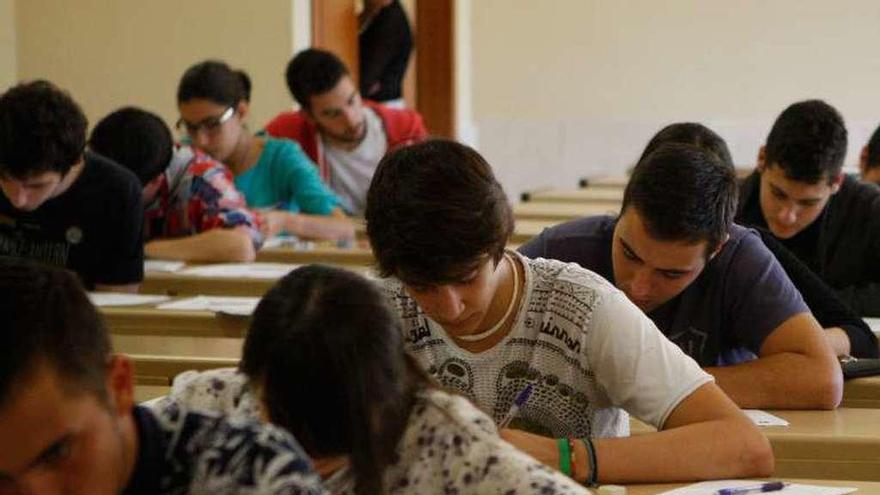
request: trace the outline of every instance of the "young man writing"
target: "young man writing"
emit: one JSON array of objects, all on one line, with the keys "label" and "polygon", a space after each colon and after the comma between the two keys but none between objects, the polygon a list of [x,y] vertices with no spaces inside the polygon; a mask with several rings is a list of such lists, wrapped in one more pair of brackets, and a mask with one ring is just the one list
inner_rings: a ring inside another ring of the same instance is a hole
[{"label": "young man writing", "polygon": [[34,259],[42,262],[66,267],[76,272],[89,289],[131,291],[136,290],[143,277],[143,261],[141,192],[136,178],[128,171],[106,159],[84,150],[87,121],[78,105],[65,93],[46,80],[15,85],[0,97],[0,243],[0,255]]},{"label": "young man writing", "polygon": [[393,109],[362,99],[345,65],[332,53],[317,49],[308,49],[297,54],[287,66],[286,77],[289,90],[301,109],[295,112],[284,112],[275,117],[264,129],[271,135],[295,140],[318,166],[322,177],[338,195],[349,213],[360,216],[364,210],[366,193],[377,164],[387,152],[401,146],[425,139],[427,134],[421,116],[413,110]]},{"label": "young man writing", "polygon": [[254,214],[247,208],[244,198],[235,187],[230,170],[197,149],[185,145],[175,146],[169,129],[158,116],[134,107],[126,107],[112,113],[100,121],[92,131],[89,141],[92,150],[119,163],[137,176],[143,189],[145,255],[150,257],[188,261],[221,262],[235,262],[252,261],[263,239]]},{"label": "young man writing", "polygon": [[[448,141],[431,141],[399,149],[381,161],[369,190],[366,217],[368,235],[383,276],[387,294],[402,319],[406,347],[442,385],[460,391],[500,422],[506,416],[516,395],[531,384],[533,393],[503,436],[514,445],[582,482],[643,482],[767,475],[774,465],[767,441],[690,357],[662,336],[652,323],[615,288],[595,274],[577,266],[549,260],[530,260],[504,248],[514,225],[510,207],[488,164],[473,149]],[[658,433],[625,438],[629,428],[624,410],[662,430]]]},{"label": "young man writing", "polygon": [[667,336],[714,376],[719,386],[741,407],[764,408],[835,408],[842,394],[842,378],[835,356],[820,327],[779,263],[755,232],[732,224],[736,201],[735,172],[716,155],[695,146],[668,143],[645,155],[635,168],[626,189],[619,218],[604,216],[581,219],[548,229],[520,249],[527,256],[551,258],[580,264],[613,282],[629,299],[647,314]]},{"label": "young man writing", "polygon": [[819,100],[809,100],[793,104],[780,114],[759,153],[757,170],[741,183],[739,208],[736,219],[738,223],[766,228],[783,244],[833,288],[849,306],[862,316],[880,316],[880,189],[843,174],[841,170],[847,146],[847,133],[842,117],[833,107]]},{"label": "young man writing", "polygon": [[231,423],[215,416],[194,413],[169,400],[158,413],[133,404],[132,364],[126,357],[111,354],[109,337],[100,316],[73,275],[61,269],[8,258],[0,258],[0,308],[6,321],[0,334],[0,493],[43,494],[87,494],[92,495],[213,493],[322,494],[320,480],[294,438],[282,430],[247,422]]}]

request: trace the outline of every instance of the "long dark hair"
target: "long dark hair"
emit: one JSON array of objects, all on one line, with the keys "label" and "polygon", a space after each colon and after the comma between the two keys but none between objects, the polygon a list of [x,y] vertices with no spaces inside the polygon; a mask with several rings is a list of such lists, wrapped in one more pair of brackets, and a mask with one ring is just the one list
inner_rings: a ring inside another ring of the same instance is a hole
[{"label": "long dark hair", "polygon": [[260,388],[270,421],[289,430],[312,456],[349,455],[358,494],[382,492],[382,473],[394,459],[396,447],[403,433],[418,390],[429,385],[427,376],[404,351],[400,323],[377,286],[360,276],[346,270],[316,265],[296,269],[282,279],[263,297],[256,310],[245,343],[240,369]]},{"label": "long dark hair", "polygon": [[177,100],[178,104],[197,98],[205,99],[224,106],[234,106],[243,101],[250,102],[251,92],[251,80],[244,71],[231,69],[225,62],[214,60],[206,60],[190,67],[180,79],[177,94]]}]

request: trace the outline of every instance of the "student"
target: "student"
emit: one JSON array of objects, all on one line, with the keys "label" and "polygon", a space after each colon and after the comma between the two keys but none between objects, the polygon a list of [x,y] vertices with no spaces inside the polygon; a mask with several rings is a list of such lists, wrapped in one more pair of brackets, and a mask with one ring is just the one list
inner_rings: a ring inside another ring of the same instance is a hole
[{"label": "student", "polygon": [[301,109],[295,112],[282,112],[266,125],[266,131],[271,135],[296,140],[319,167],[321,175],[341,198],[347,211],[358,216],[363,215],[367,190],[376,167],[382,157],[390,150],[425,139],[427,134],[421,116],[412,110],[390,108],[362,99],[345,65],[332,53],[317,49],[307,49],[297,54],[287,65],[286,79],[289,90]]},{"label": "student", "polygon": [[247,209],[244,199],[234,186],[232,176],[228,169],[202,152],[187,145],[175,146],[169,129],[160,117],[138,108],[125,107],[108,115],[97,124],[90,135],[89,144],[92,150],[121,164],[137,176],[143,189],[145,253],[148,257],[189,261],[241,262],[254,261],[256,251],[263,241],[254,214]]},{"label": "student", "polygon": [[[520,249],[525,255],[575,262],[602,275],[617,286],[656,323],[663,333],[702,365],[737,404],[745,408],[833,408],[839,403],[842,391],[841,374],[828,341],[794,285],[756,232],[731,223],[736,207],[737,186],[733,168],[718,155],[704,147],[662,141],[685,126],[662,131],[650,143],[635,168],[626,189],[620,217],[598,216],[576,220],[548,229]],[[706,128],[702,141],[721,138]]]},{"label": "student", "polygon": [[841,171],[847,144],[847,134],[842,117],[834,108],[819,100],[809,100],[792,104],[778,117],[759,153],[757,170],[741,183],[739,211],[736,218],[738,223],[766,228],[787,248],[839,293],[844,302],[862,316],[880,316],[880,191],[875,187],[846,176]]},{"label": "student", "polygon": [[412,34],[406,12],[398,0],[365,0],[363,10],[359,15],[358,55],[360,75],[360,92],[363,96],[387,106],[397,108],[404,108],[405,104],[402,94],[402,85],[413,46]]},{"label": "student", "polygon": [[90,290],[136,291],[143,277],[143,260],[141,192],[137,180],[129,171],[88,151],[84,152],[87,122],[79,107],[70,96],[49,82],[40,80],[16,85],[0,96],[0,238],[0,255],[27,258],[71,269],[76,272]]},{"label": "student", "polygon": [[301,237],[340,240],[354,238],[354,224],[345,217],[334,194],[321,180],[315,168],[296,143],[283,139],[252,135],[244,123],[249,114],[250,80],[242,71],[233,71],[223,62],[208,60],[190,67],[183,76],[178,86],[177,101],[181,117],[177,124],[178,129],[186,131],[193,144],[230,168],[235,176],[235,185],[245,196],[249,207],[266,209],[261,215],[265,235],[272,236],[284,231]]},{"label": "student", "polygon": [[[838,356],[849,355],[859,357],[875,357],[878,353],[877,339],[864,321],[852,312],[828,286],[765,230],[755,229],[763,242],[776,258],[821,326],[826,329],[825,336]],[[577,262],[616,283],[615,273],[609,261],[617,219],[609,217],[595,217],[590,219],[577,220],[549,229],[520,249],[524,254]],[[733,274],[743,274],[735,268],[737,264],[756,258],[771,264],[771,259],[764,254],[765,249],[739,226],[732,224],[734,242],[724,244],[719,250],[720,256],[709,261],[694,283],[682,286],[675,280],[657,278],[653,290],[658,292],[671,285],[679,286],[677,291],[668,294],[657,306],[674,307],[680,298],[709,297],[703,287],[719,287],[711,280],[736,280],[737,276],[728,276],[718,265],[729,260]],[[724,166],[734,169],[727,145],[722,138],[708,128],[696,123],[677,123],[665,127],[653,137],[642,154],[641,160],[666,143],[692,144],[716,155]],[[705,326],[714,332],[723,331],[738,333],[757,331],[747,327],[736,328],[729,324],[737,319],[725,312],[735,310],[729,299],[724,310],[711,314],[704,311],[702,317],[682,314],[671,321],[664,321],[658,317],[664,311],[652,311],[648,314],[666,335],[687,335],[678,326],[685,325]],[[746,286],[738,287],[738,294],[747,294],[752,291],[751,297],[761,299],[778,297],[764,293],[769,289],[763,286],[755,288]],[[693,212],[672,208],[663,209],[674,214],[669,218],[685,220]],[[696,188],[695,194],[700,194],[707,203],[712,201],[701,188]],[[700,309],[701,303],[689,307],[678,305],[681,310]],[[711,356],[703,364],[709,366],[716,364]],[[672,183],[667,186],[676,189],[680,183]],[[694,319],[702,319],[702,325],[695,325]],[[712,208],[700,207],[711,215]],[[699,177],[692,174],[691,179],[695,181]],[[741,244],[737,239],[747,237]],[[714,163],[706,163],[714,169]]]},{"label": "student", "polygon": [[371,493],[421,494],[442,491],[458,493],[588,493],[585,489],[502,441],[492,420],[465,399],[437,387],[403,350],[400,323],[379,289],[369,281],[346,270],[314,265],[293,270],[271,289],[260,302],[245,341],[240,373],[230,369],[179,375],[170,396],[197,409],[206,409],[246,418],[264,417],[302,439],[306,451],[316,459],[316,466],[327,477],[326,486],[333,493]]},{"label": "student", "polygon": [[[382,275],[393,307],[402,319],[406,347],[443,386],[459,391],[500,422],[517,394],[531,383],[534,391],[511,428],[502,430],[502,437],[543,462],[567,472],[570,460],[565,439],[574,439],[571,473],[575,480],[628,483],[768,475],[773,470],[773,458],[767,440],[697,365],[665,337],[623,294],[600,277],[576,265],[541,259],[531,260],[504,248],[514,225],[510,206],[489,165],[471,148],[449,141],[431,141],[398,149],[381,161],[369,190],[366,214],[367,232]],[[663,431],[621,439],[628,433],[628,418],[622,409]]]},{"label": "student", "polygon": [[862,181],[880,185],[880,127],[878,127],[871,136],[869,141],[861,151],[859,167]]},{"label": "student", "polygon": [[298,444],[288,433],[273,427],[244,422],[232,423],[212,415],[196,414],[169,400],[159,412],[133,405],[132,363],[124,356],[111,354],[110,338],[101,318],[74,277],[64,270],[8,258],[0,259],[0,310],[6,319],[0,335],[0,493],[128,494],[237,493],[324,493],[319,480]]}]

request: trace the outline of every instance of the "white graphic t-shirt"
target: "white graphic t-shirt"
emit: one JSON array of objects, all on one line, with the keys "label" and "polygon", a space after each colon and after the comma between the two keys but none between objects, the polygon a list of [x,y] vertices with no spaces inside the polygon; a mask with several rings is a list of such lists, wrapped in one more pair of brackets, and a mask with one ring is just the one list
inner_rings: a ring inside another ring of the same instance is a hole
[{"label": "white graphic t-shirt", "polygon": [[366,203],[366,195],[374,173],[379,162],[387,151],[387,137],[381,119],[372,109],[365,107],[364,112],[366,127],[366,134],[363,140],[355,149],[348,151],[333,146],[325,140],[323,143],[325,159],[330,169],[330,186],[340,199],[346,211],[356,216],[363,216]]},{"label": "white graphic t-shirt", "polygon": [[551,437],[595,437],[626,436],[630,432],[626,412],[660,429],[672,410],[697,388],[713,379],[677,347],[665,338],[648,318],[617,289],[601,277],[577,265],[542,259],[531,260],[511,252],[525,269],[525,290],[512,330],[499,344],[482,353],[472,353],[457,346],[439,325],[426,316],[397,280],[385,279],[385,290],[402,319],[406,347],[440,384],[462,393],[499,422],[506,415],[518,393],[533,383],[533,393],[510,426]]}]

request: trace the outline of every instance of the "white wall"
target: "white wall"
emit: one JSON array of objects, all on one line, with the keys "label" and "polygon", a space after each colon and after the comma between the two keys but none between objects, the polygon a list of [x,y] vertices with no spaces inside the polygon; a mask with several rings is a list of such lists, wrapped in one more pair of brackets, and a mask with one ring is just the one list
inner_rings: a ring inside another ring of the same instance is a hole
[{"label": "white wall", "polygon": [[10,85],[13,84],[17,76],[15,27],[14,4],[14,0],[0,0],[0,94]]},{"label": "white wall", "polygon": [[284,82],[284,68],[291,55],[293,44],[291,0],[262,0],[255,2],[236,0],[112,0],[18,0],[16,6],[18,77],[22,79],[48,78],[68,90],[83,108],[91,124],[121,105],[137,105],[158,113],[171,125],[178,119],[175,99],[177,83],[188,66],[207,58],[219,58],[248,72],[253,82],[251,128],[259,128],[277,112],[290,107],[291,100]]},{"label": "white wall", "polygon": [[629,1],[615,0],[476,0],[461,3],[471,8],[473,118],[479,137],[479,147],[493,165],[510,193],[546,186],[574,187],[579,176],[604,172],[620,173],[636,158],[651,135],[665,123],[692,119],[707,124],[727,139],[736,163],[750,166],[775,116],[792,101],[812,97],[824,98],[842,112],[851,133],[847,164],[855,164],[857,152],[880,119],[880,59],[875,52],[880,44],[880,2],[865,0],[830,2],[822,0],[741,0],[734,2],[698,0]]}]

